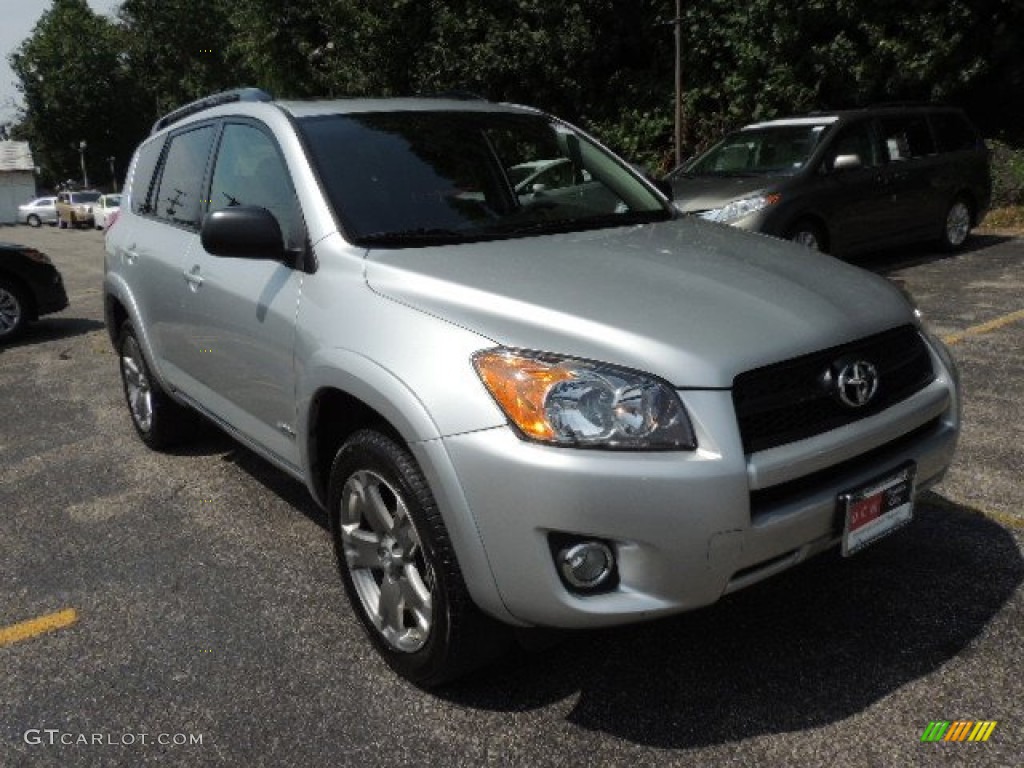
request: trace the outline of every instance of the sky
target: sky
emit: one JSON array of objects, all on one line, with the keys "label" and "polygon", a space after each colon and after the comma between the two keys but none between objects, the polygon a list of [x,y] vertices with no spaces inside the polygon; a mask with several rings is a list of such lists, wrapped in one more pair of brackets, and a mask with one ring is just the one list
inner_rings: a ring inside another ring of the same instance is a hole
[{"label": "sky", "polygon": [[[6,123],[15,119],[20,101],[20,95],[16,88],[16,78],[9,65],[9,57],[31,33],[35,25],[44,12],[51,6],[50,0],[0,0],[0,123]],[[88,0],[88,4],[95,12],[113,16],[114,11],[122,0]]]}]

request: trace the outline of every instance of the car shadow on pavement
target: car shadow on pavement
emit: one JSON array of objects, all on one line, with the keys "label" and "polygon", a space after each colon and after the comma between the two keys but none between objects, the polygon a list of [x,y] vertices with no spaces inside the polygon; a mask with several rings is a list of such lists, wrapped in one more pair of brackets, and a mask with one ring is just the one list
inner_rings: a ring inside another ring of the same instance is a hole
[{"label": "car shadow on pavement", "polygon": [[45,317],[37,322],[30,324],[25,330],[24,335],[9,343],[0,346],[0,353],[7,350],[49,342],[84,335],[105,327],[103,322],[92,319],[68,317]]},{"label": "car shadow on pavement", "polygon": [[443,698],[462,706],[507,712],[528,711],[579,695],[567,719],[581,728],[607,733],[639,744],[665,748],[692,748],[817,727],[846,719],[913,681],[932,674],[976,639],[1024,580],[1024,563],[1012,534],[975,511],[928,493],[919,503],[915,520],[905,529],[849,559],[824,555],[769,581],[727,597],[714,606],[678,617],[629,628],[567,635],[555,649],[520,657],[439,692]]},{"label": "car shadow on pavement", "polygon": [[937,250],[935,246],[926,243],[903,246],[851,257],[848,261],[855,265],[883,275],[904,269],[956,258],[969,254],[982,251],[1012,240],[1010,236],[994,233],[976,233],[971,235],[962,248],[954,253]]}]

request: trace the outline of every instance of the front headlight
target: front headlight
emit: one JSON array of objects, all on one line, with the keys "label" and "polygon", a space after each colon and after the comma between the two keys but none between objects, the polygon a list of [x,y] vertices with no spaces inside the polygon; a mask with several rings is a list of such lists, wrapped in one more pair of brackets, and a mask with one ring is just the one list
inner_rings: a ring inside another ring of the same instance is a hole
[{"label": "front headlight", "polygon": [[675,391],[666,383],[649,375],[608,365],[548,354],[498,349],[477,352],[473,357],[474,367],[488,390],[514,426],[526,438],[554,445],[623,450],[692,450],[696,448],[696,440],[687,414]]},{"label": "front headlight", "polygon": [[721,223],[727,223],[744,217],[777,203],[781,198],[777,193],[767,195],[760,195],[733,201],[720,208],[708,210],[700,214],[702,218]]}]

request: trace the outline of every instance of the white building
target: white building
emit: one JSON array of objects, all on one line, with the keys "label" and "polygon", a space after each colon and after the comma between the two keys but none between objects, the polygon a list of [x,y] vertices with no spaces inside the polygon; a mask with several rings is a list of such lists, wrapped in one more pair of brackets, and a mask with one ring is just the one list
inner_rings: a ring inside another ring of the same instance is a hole
[{"label": "white building", "polygon": [[28,142],[10,141],[0,141],[0,224],[15,224],[18,206],[36,197],[35,166]]}]

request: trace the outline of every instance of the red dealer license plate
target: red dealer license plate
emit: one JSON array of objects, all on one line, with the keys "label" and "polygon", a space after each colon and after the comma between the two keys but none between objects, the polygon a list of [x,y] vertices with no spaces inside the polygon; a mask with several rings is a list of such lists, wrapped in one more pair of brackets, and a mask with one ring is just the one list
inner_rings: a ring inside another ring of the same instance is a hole
[{"label": "red dealer license plate", "polygon": [[845,521],[842,543],[842,556],[849,556],[909,522],[912,518],[913,508],[915,465],[911,462],[895,471],[856,489],[839,495],[839,502]]}]

